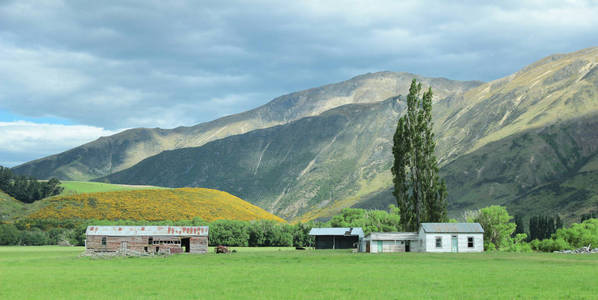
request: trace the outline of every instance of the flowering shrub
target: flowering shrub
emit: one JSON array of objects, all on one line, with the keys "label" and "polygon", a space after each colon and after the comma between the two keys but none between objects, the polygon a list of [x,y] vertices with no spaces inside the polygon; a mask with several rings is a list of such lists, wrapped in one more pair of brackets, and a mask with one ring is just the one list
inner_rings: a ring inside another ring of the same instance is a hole
[{"label": "flowering shrub", "polygon": [[41,219],[87,219],[110,220],[145,220],[149,221],[168,220],[188,220],[198,217],[206,221],[211,221],[220,219],[235,220],[272,220],[284,223],[284,220],[262,209],[228,193],[212,189],[198,188],[180,188],[178,189],[157,189],[118,191],[71,195],[59,196],[43,200],[44,204],[39,210],[29,215],[28,218]]}]

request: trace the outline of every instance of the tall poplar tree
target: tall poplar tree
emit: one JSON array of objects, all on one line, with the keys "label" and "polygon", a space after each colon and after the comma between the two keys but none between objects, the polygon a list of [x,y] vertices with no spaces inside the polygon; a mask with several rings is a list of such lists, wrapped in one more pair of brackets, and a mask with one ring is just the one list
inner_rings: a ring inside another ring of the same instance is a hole
[{"label": "tall poplar tree", "polygon": [[413,78],[407,98],[407,112],[399,119],[393,141],[393,149],[394,163],[391,170],[393,175],[394,190],[393,192],[400,210],[401,220],[404,230],[413,231],[417,230],[421,222],[441,222],[446,221],[446,187],[444,181],[438,177],[438,164],[434,154],[435,148],[434,135],[432,131],[432,88],[421,94],[421,84]]}]

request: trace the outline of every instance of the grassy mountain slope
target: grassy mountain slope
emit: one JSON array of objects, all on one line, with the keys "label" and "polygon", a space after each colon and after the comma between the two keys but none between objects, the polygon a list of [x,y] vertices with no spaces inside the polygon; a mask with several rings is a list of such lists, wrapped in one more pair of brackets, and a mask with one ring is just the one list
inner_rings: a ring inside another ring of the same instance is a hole
[{"label": "grassy mountain slope", "polygon": [[425,78],[409,73],[380,72],[362,75],[346,81],[281,96],[262,106],[246,112],[189,127],[181,127],[169,130],[141,128],[132,129],[107,137],[103,137],[97,140],[59,154],[32,161],[13,168],[15,173],[31,176],[42,179],[53,177],[65,180],[87,180],[108,175],[127,168],[146,158],[166,150],[200,146],[208,142],[229,136],[248,132],[256,129],[265,128],[287,123],[304,117],[318,115],[323,112],[342,105],[354,103],[372,103],[381,101],[407,90],[412,78],[416,77],[427,85],[432,85],[436,92],[437,99],[452,98],[457,97],[473,87],[479,86],[480,82],[462,82],[439,78]]},{"label": "grassy mountain slope", "polygon": [[210,189],[198,188],[184,188],[180,189],[152,189],[105,192],[60,196],[45,199],[38,202],[38,209],[27,215],[27,217],[44,219],[48,218],[57,219],[105,219],[114,220],[118,219],[155,221],[156,220],[172,220],[191,219],[195,217],[199,217],[207,221],[219,219],[242,220],[258,220],[263,219],[283,222],[284,220],[264,210],[228,193]]},{"label": "grassy mountain slope", "polygon": [[[169,151],[149,158],[131,168],[106,177],[110,182],[175,186],[201,186],[221,189],[239,195],[251,202],[287,218],[313,219],[332,215],[344,207],[355,205],[369,206],[368,202],[383,204],[390,194],[391,139],[404,102],[393,99],[372,104],[345,105],[313,117],[301,119],[288,124],[221,139],[199,147]],[[535,63],[512,75],[480,86],[461,94],[435,100],[434,109],[435,132],[438,140],[437,152],[443,166],[461,162],[465,166],[472,156],[466,156],[482,149],[496,149],[489,144],[532,130],[538,130],[555,125],[555,135],[560,125],[579,117],[598,114],[598,73],[596,63],[598,48],[592,48],[569,54],[552,56]],[[492,203],[504,203],[499,194],[487,194],[482,185],[467,187],[468,182],[451,181],[451,209],[473,208]],[[541,147],[542,139],[530,141],[527,152],[516,154],[512,148],[501,149],[503,156],[520,155],[519,159],[531,159],[536,147]],[[552,170],[551,177],[567,178],[568,169],[554,167],[548,159],[540,159],[541,170]],[[553,142],[562,148],[561,156],[575,155],[564,139],[558,139]],[[520,187],[527,193],[543,184],[543,179],[527,183]],[[503,180],[517,182],[520,170],[513,169]],[[580,145],[594,143],[585,141],[578,135]],[[527,199],[532,195],[516,193]],[[492,168],[503,166],[497,161]],[[584,197],[584,203],[590,203],[590,198]],[[595,140],[593,136],[587,135],[586,139]],[[471,190],[470,194],[461,193],[466,190]]]},{"label": "grassy mountain slope", "polygon": [[450,198],[450,209],[456,211],[494,204],[507,205],[515,213],[523,215],[562,213],[571,220],[591,209],[598,210],[598,140],[598,114],[593,116],[552,125],[539,129],[526,131],[486,145],[452,162],[444,167],[441,173],[447,182]]}]

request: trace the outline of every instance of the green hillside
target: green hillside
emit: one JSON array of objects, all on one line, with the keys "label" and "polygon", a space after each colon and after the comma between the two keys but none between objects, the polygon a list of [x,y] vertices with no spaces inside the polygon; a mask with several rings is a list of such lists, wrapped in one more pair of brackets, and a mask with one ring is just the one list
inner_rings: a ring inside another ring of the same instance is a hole
[{"label": "green hillside", "polygon": [[15,216],[22,215],[27,212],[25,204],[11,197],[4,192],[0,191],[0,222],[13,218]]},{"label": "green hillside", "polygon": [[445,178],[449,191],[450,210],[455,212],[495,204],[506,205],[513,214],[527,215],[536,214],[550,215],[558,212],[570,220],[578,220],[580,214],[598,211],[598,138],[598,115],[552,125],[539,130],[530,130],[489,144],[463,156],[442,168],[441,175]]}]

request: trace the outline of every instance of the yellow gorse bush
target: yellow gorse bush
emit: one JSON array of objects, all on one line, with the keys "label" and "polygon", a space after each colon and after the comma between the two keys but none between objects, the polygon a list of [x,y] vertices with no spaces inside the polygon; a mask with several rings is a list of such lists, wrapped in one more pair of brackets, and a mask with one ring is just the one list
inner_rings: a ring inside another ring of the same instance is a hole
[{"label": "yellow gorse bush", "polygon": [[177,189],[156,189],[104,192],[60,196],[42,200],[47,203],[40,209],[28,217],[43,219],[49,218],[62,219],[99,219],[116,220],[120,219],[157,221],[162,220],[183,220],[198,217],[207,221],[211,221],[219,219],[240,220],[272,220],[284,222],[284,220],[262,209],[228,193],[216,190],[203,188],[181,188]]}]

